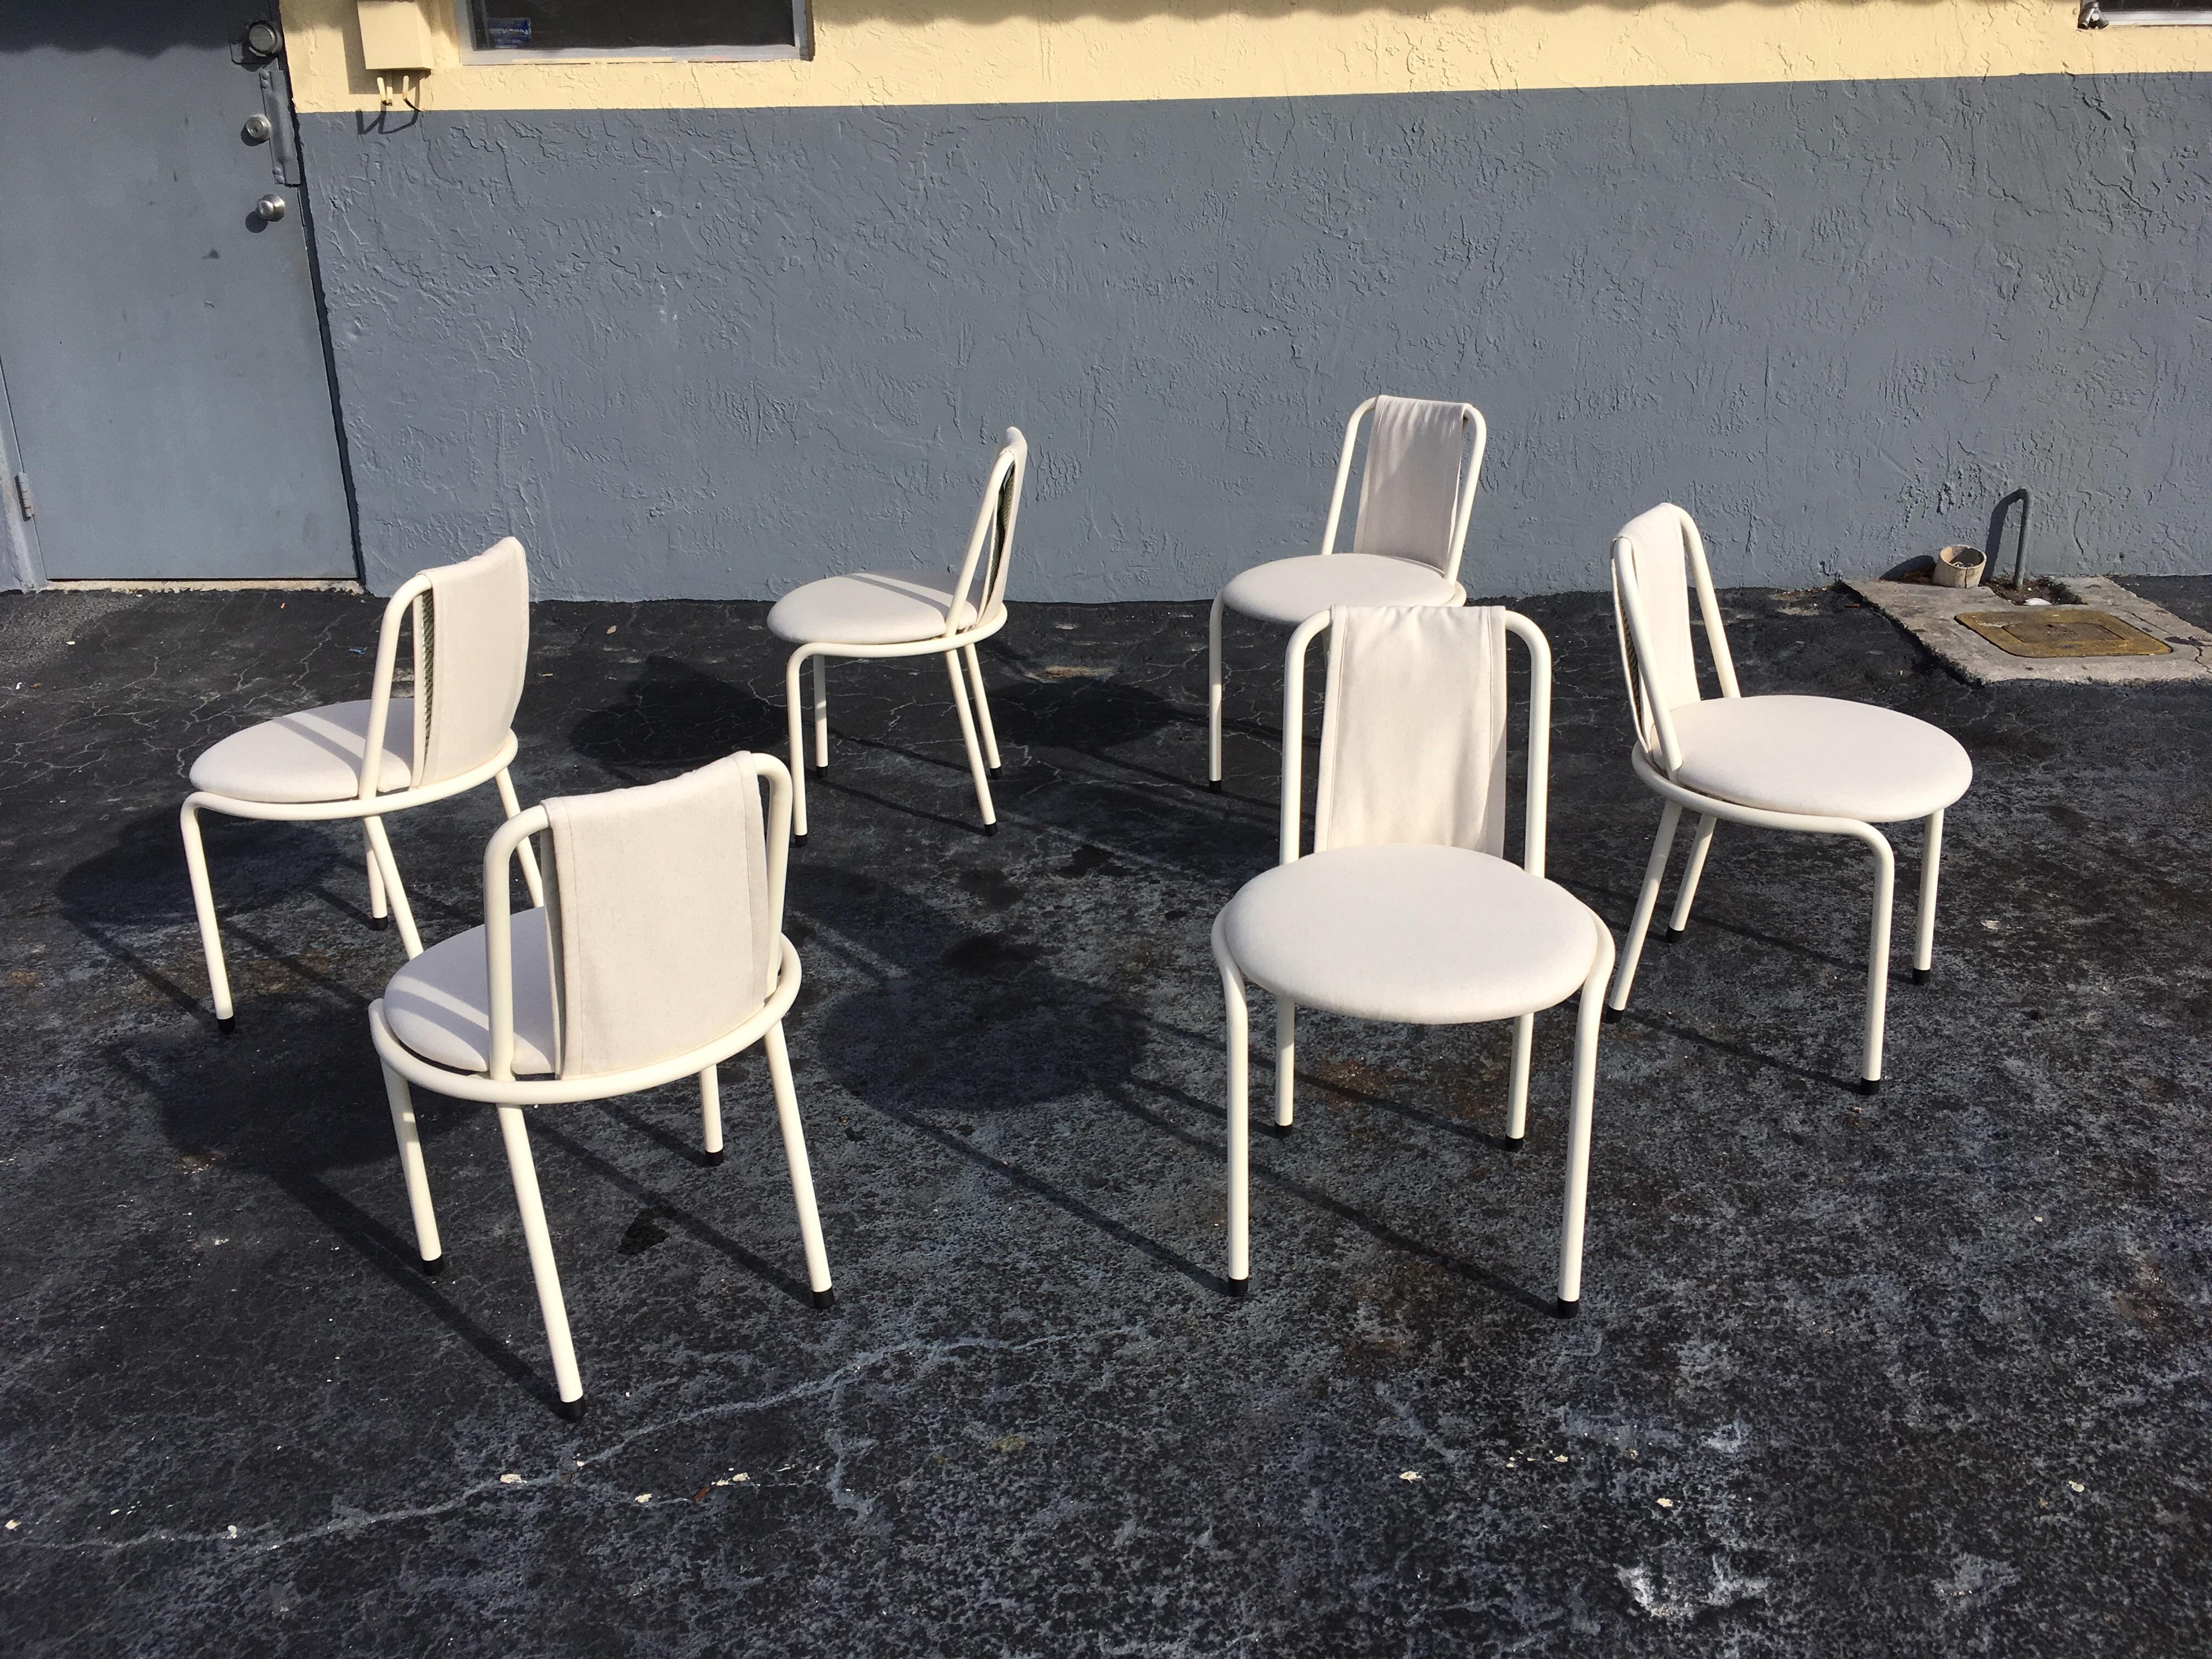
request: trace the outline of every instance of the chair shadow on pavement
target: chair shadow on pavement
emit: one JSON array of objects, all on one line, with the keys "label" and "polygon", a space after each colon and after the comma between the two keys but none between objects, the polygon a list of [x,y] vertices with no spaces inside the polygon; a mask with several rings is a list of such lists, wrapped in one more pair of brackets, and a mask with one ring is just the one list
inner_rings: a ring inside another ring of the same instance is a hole
[{"label": "chair shadow on pavement", "polygon": [[1146,1051],[1145,1021],[1115,996],[1056,973],[1048,947],[1016,932],[973,932],[928,902],[869,874],[811,865],[793,869],[793,909],[811,921],[809,950],[817,959],[842,954],[841,967],[863,982],[832,994],[794,1020],[794,1043],[851,1098],[962,1159],[1209,1291],[1225,1291],[1226,1281],[1170,1247],[1035,1171],[969,1138],[978,1124],[1003,1127],[1085,1097],[1122,1096]]},{"label": "chair shadow on pavement", "polygon": [[[186,1169],[216,1166],[266,1182],[507,1378],[555,1410],[557,1393],[516,1349],[476,1322],[442,1285],[422,1273],[414,1243],[345,1194],[330,1178],[337,1170],[391,1164],[396,1205],[398,1178],[389,1120],[373,1054],[363,1052],[352,1064],[331,1060],[328,1010],[277,1004],[263,1022],[266,1040],[250,1055],[234,1044],[212,1042],[196,1030],[157,1044],[110,1043],[105,1052],[108,1068],[158,1108],[163,1129]],[[311,1097],[296,1086],[302,1076],[315,1079]],[[321,1051],[319,1063],[303,1063],[302,1048]],[[426,1143],[442,1127],[425,1122]]]},{"label": "chair shadow on pavement", "polygon": [[[366,875],[355,851],[362,832],[353,822],[284,823],[207,815],[204,819],[211,884],[241,1018],[259,1018],[264,1002],[283,1000],[280,985],[335,998],[362,1012],[370,1000],[341,974],[341,954],[288,948],[257,920],[304,896],[333,912],[349,934],[345,957],[374,957],[367,977],[395,971],[404,960],[395,931],[375,928],[368,915]],[[206,1024],[211,1021],[201,943],[175,811],[164,807],[125,821],[112,845],[64,871],[56,888],[58,912],[97,951],[125,968],[162,1000]],[[408,891],[418,923],[431,939],[476,920],[410,881]]]},{"label": "chair shadow on pavement", "polygon": [[751,691],[665,654],[648,656],[641,674],[624,690],[622,702],[583,715],[569,730],[568,743],[574,752],[602,766],[625,783],[648,781],[672,772],[701,766],[741,750],[781,755],[787,744],[783,708]]}]

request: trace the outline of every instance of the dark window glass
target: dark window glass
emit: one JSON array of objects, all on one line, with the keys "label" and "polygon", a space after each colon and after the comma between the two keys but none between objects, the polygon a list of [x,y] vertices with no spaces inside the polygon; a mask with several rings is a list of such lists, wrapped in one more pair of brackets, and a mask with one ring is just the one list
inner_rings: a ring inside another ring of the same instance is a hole
[{"label": "dark window glass", "polygon": [[2079,19],[2081,28],[2098,28],[2114,25],[2151,24],[2203,25],[2212,19],[2212,0],[2084,0]]},{"label": "dark window glass", "polygon": [[797,42],[794,0],[470,0],[475,46],[480,50],[603,51],[729,46],[793,46]]}]

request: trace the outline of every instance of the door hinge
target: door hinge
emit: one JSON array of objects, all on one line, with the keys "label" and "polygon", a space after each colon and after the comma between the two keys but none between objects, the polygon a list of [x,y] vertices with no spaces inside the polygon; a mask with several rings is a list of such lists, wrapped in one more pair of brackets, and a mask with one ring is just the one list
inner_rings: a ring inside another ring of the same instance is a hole
[{"label": "door hinge", "polygon": [[36,517],[34,500],[30,483],[26,474],[19,471],[14,477],[14,486],[21,517],[27,521]]},{"label": "door hinge", "polygon": [[258,73],[264,113],[271,128],[270,158],[272,176],[276,183],[297,188],[304,183],[295,134],[289,76],[281,57],[263,66]]}]

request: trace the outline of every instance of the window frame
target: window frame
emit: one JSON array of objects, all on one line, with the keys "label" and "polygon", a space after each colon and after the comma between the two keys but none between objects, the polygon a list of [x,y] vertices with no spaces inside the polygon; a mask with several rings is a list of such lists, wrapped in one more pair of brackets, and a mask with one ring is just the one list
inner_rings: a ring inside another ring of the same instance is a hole
[{"label": "window frame", "polygon": [[615,48],[478,48],[474,42],[474,0],[453,0],[461,64],[475,67],[534,63],[647,62],[783,62],[811,60],[815,55],[811,0],[789,0],[793,11],[794,41],[793,45],[662,46]]},{"label": "window frame", "polygon": [[2163,26],[2166,27],[2212,26],[2212,9],[2132,4],[2129,0],[2116,0],[2109,7],[2101,0],[2083,0],[2078,20],[2079,29],[2094,30],[2114,27]]}]

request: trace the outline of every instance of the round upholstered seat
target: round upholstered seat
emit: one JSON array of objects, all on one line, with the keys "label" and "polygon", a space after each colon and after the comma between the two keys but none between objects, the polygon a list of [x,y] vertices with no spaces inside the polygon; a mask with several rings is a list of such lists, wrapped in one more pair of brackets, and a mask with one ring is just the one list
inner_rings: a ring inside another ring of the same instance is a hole
[{"label": "round upholstered seat", "polygon": [[[953,605],[950,578],[939,572],[854,573],[807,583],[783,597],[771,610],[766,625],[779,638],[793,644],[888,645],[924,641],[945,633]],[[955,625],[965,628],[975,619],[972,604],[963,599]]]},{"label": "round upholstered seat", "polygon": [[[238,799],[268,804],[311,804],[349,799],[358,795],[371,702],[365,700],[309,709],[260,723],[219,741],[195,760],[189,775],[192,787]],[[380,793],[405,789],[411,781],[414,720],[414,699],[394,696],[389,702],[379,785]]]},{"label": "round upholstered seat", "polygon": [[[489,1067],[490,1023],[484,928],[479,925],[429,947],[392,976],[382,996],[386,1020],[394,1037],[420,1057],[457,1072],[482,1073]],[[547,912],[534,908],[509,916],[514,1006],[513,1072],[518,1077],[550,1075],[556,1071],[554,1010]]]},{"label": "round upholstered seat", "polygon": [[1292,627],[1334,605],[1392,606],[1459,604],[1464,600],[1462,591],[1431,565],[1395,557],[1347,553],[1293,557],[1259,565],[1238,574],[1223,591],[1224,604],[1242,615]]},{"label": "round upholstered seat", "polygon": [[1959,800],[1972,782],[1972,765],[1963,746],[1946,732],[1908,714],[1865,703],[1815,696],[1781,695],[1705,700],[1669,711],[1683,757],[1674,779],[1688,788],[1736,804],[1793,814],[1844,817],[1877,824],[1922,818]]},{"label": "round upholstered seat", "polygon": [[1553,1007],[1581,989],[1598,955],[1599,921],[1565,890],[1496,857],[1450,847],[1389,843],[1319,853],[1270,870],[1245,884],[1223,914],[1224,942],[1247,978],[1303,1006],[1360,1018],[1415,1024],[1476,1024]]}]

